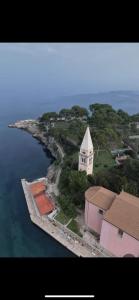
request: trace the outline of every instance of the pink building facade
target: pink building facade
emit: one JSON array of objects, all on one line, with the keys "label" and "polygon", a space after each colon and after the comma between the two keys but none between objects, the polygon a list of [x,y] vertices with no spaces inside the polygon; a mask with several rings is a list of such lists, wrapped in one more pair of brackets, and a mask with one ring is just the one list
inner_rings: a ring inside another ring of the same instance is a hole
[{"label": "pink building facade", "polygon": [[123,231],[122,237],[119,233],[119,229],[113,225],[104,220],[103,219],[101,232],[100,239],[100,245],[104,248],[118,257],[122,257],[126,255],[127,254],[131,254],[136,257],[139,257],[139,241],[133,237],[124,232]]},{"label": "pink building facade", "polygon": [[129,256],[139,257],[139,198],[124,192],[122,192],[118,195],[108,190],[101,187],[92,187],[87,190],[85,194],[85,222],[87,229],[91,231],[95,231],[100,237],[100,246],[108,251],[115,256],[120,257]]},{"label": "pink building facade", "polygon": [[104,210],[103,210],[91,203],[87,201],[85,203],[85,224],[87,225],[88,229],[92,230],[99,234],[101,233],[101,230],[103,218]]}]

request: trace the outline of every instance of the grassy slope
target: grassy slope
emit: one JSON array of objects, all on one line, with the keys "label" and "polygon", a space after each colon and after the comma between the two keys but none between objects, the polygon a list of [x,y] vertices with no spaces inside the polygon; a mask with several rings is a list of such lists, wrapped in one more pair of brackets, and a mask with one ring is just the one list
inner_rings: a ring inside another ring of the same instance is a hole
[{"label": "grassy slope", "polygon": [[64,225],[68,223],[69,219],[70,218],[66,216],[62,210],[56,215],[55,219]]},{"label": "grassy slope", "polygon": [[80,236],[82,236],[82,234],[81,234],[77,223],[73,218],[67,227],[70,229],[70,230],[74,232]]},{"label": "grassy slope", "polygon": [[105,151],[100,151],[96,152],[98,151],[95,152],[94,161],[94,172],[95,174],[99,171],[104,168],[107,168],[115,165],[115,160],[113,159],[111,154],[110,151],[107,151],[103,150]]}]

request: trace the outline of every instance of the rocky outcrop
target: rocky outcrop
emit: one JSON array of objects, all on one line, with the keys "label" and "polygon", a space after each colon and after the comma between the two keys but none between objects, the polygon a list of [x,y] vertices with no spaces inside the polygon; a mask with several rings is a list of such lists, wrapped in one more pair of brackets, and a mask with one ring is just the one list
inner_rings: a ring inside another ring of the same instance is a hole
[{"label": "rocky outcrop", "polygon": [[[7,127],[22,129],[29,133],[41,143],[47,149],[45,150],[49,150],[53,158],[54,157],[56,161],[57,160],[63,161],[64,153],[62,148],[55,140],[52,136],[50,136],[44,132],[39,128],[39,121],[35,120],[22,120],[24,121],[19,121],[13,124],[11,124]],[[55,165],[55,161],[48,169],[47,177],[49,181],[53,183],[57,181],[57,176],[59,173],[59,168]]]}]

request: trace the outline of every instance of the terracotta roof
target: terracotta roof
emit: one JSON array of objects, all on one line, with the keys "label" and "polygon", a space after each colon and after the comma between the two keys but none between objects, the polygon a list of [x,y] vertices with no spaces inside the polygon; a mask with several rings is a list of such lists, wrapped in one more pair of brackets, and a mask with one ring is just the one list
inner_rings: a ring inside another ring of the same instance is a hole
[{"label": "terracotta roof", "polygon": [[39,182],[33,183],[30,185],[30,189],[33,196],[35,196],[45,191],[46,190],[46,186],[44,181]]},{"label": "terracotta roof", "polygon": [[95,187],[90,187],[85,193],[85,199],[95,205],[105,210],[107,210],[111,205],[113,201],[117,194],[103,187],[99,186],[93,186]]},{"label": "terracotta roof", "polygon": [[138,207],[139,209],[139,198],[126,192],[123,191],[118,195],[121,199],[126,200],[124,201],[131,203],[129,204],[133,204],[133,205]]},{"label": "terracotta roof", "polygon": [[139,240],[139,198],[125,192],[122,192],[118,195],[117,195],[110,208],[105,214],[103,219],[130,235]]},{"label": "terracotta roof", "polygon": [[41,215],[47,214],[51,212],[52,210],[53,212],[54,206],[54,205],[45,193],[43,193],[35,197],[35,201],[39,211]]}]

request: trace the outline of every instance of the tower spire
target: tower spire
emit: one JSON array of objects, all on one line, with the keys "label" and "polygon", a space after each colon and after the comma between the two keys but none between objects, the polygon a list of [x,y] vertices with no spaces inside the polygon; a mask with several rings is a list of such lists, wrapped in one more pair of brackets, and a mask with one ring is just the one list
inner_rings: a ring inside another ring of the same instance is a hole
[{"label": "tower spire", "polygon": [[93,149],[93,145],[91,137],[90,132],[89,126],[88,126],[85,133],[82,143],[80,149],[84,151],[84,150],[87,151],[92,150]]},{"label": "tower spire", "polygon": [[87,175],[93,173],[93,164],[94,154],[93,145],[90,132],[89,126],[88,126],[85,133],[80,149],[79,158],[79,164],[78,169],[81,171],[86,171]]}]

